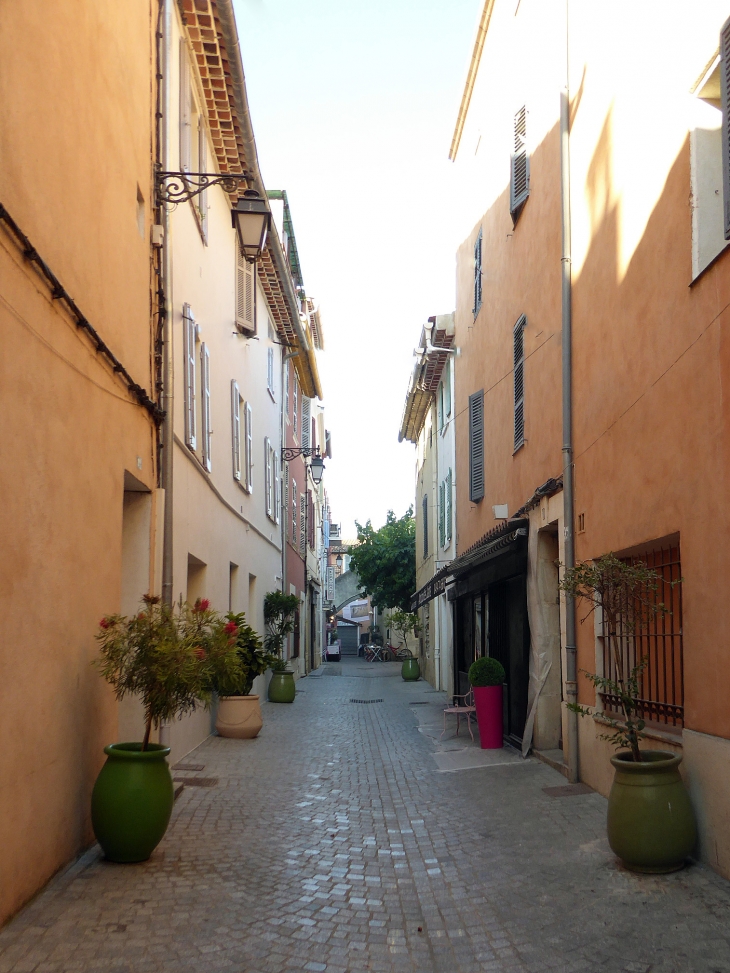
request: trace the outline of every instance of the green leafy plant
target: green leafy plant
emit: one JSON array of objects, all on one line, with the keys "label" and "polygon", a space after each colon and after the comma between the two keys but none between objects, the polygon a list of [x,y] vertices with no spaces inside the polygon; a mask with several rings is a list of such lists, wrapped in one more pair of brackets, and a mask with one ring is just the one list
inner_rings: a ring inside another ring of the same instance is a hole
[{"label": "green leafy plant", "polygon": [[264,639],[264,645],[267,652],[276,657],[280,657],[285,638],[294,630],[296,614],[299,610],[300,604],[297,595],[287,595],[279,591],[273,591],[266,594],[264,601],[264,620],[268,629]]},{"label": "green leafy plant", "polygon": [[254,679],[266,671],[276,661],[276,657],[265,651],[262,641],[257,633],[246,621],[245,613],[227,613],[228,624],[236,626],[235,645],[238,662],[238,668],[234,671],[225,669],[215,674],[214,687],[219,696],[248,696],[252,691]]},{"label": "green leafy plant", "polygon": [[503,666],[496,658],[485,656],[476,659],[471,665],[468,672],[468,679],[471,686],[476,687],[501,686],[505,680],[505,671]]},{"label": "green leafy plant", "polygon": [[152,729],[194,710],[199,703],[209,706],[214,684],[223,677],[234,681],[241,678],[241,668],[236,649],[237,626],[211,610],[207,599],[198,599],[193,607],[185,602],[174,606],[163,605],[157,597],[145,596],[140,612],[134,616],[109,615],[102,618],[97,636],[101,656],[94,662],[103,676],[113,687],[118,701],[129,695],[139,695],[144,708],[145,728],[142,750],[146,750]]},{"label": "green leafy plant", "polygon": [[350,550],[350,569],[358,575],[362,593],[370,596],[372,604],[380,609],[397,608],[409,614],[411,596],[416,587],[415,552],[416,525],[411,506],[401,518],[396,518],[392,510],[388,512],[385,525],[376,531],[369,520],[364,526],[356,522],[359,544]]},{"label": "green leafy plant", "polygon": [[286,672],[288,665],[287,661],[275,656],[271,656],[272,660],[270,664],[270,667],[273,673],[279,673]]},{"label": "green leafy plant", "polygon": [[[586,602],[590,607],[582,622],[597,610],[602,613],[605,636],[608,640],[616,674],[615,679],[581,670],[599,692],[613,696],[618,702],[623,719],[601,714],[614,731],[600,736],[616,747],[630,750],[634,761],[642,761],[639,741],[644,735],[645,722],[641,715],[641,680],[649,659],[639,660],[629,671],[622,650],[622,640],[667,611],[666,606],[655,598],[659,583],[665,581],[643,562],[632,563],[618,558],[611,552],[593,561],[579,563],[565,572],[560,588],[580,601]],[[570,703],[567,708],[583,716],[593,715],[591,710],[576,703]],[[673,585],[680,581],[664,582]]]},{"label": "green leafy plant", "polygon": [[389,615],[389,624],[401,638],[406,649],[408,650],[407,635],[416,633],[418,626],[418,614],[405,611],[402,609],[398,608],[392,610]]}]

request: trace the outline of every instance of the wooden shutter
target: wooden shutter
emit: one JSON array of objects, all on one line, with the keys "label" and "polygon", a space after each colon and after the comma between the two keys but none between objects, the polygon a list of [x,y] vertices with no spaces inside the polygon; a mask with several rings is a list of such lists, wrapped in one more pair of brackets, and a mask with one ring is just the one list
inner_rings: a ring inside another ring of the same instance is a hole
[{"label": "wooden shutter", "polygon": [[274,475],[275,497],[274,496],[275,503],[274,518],[276,523],[279,524],[280,520],[281,496],[281,479],[279,461],[279,455],[276,449],[273,450],[273,467]]},{"label": "wooden shutter", "polygon": [[428,495],[424,494],[422,502],[423,536],[423,559],[427,558],[429,553],[428,536]]},{"label": "wooden shutter", "polygon": [[298,439],[298,380],[295,371],[293,378],[293,386],[292,395],[293,399],[292,410],[293,435]]},{"label": "wooden shutter", "polygon": [[242,469],[241,458],[241,425],[240,406],[241,400],[239,388],[236,381],[232,379],[231,387],[232,440],[233,464],[233,478],[240,482]]},{"label": "wooden shutter", "polygon": [[184,394],[185,404],[185,442],[190,449],[195,450],[197,442],[196,437],[196,361],[195,350],[197,329],[190,306],[184,303],[183,310],[183,329],[185,364],[184,378],[185,382]]},{"label": "wooden shutter", "polygon": [[301,441],[301,445],[309,450],[311,442],[311,399],[303,394],[301,406],[302,416]]},{"label": "wooden shutter", "polygon": [[308,535],[308,541],[309,547],[313,550],[315,550],[315,509],[313,499],[311,494],[308,494],[308,504],[307,508],[308,514],[308,527],[307,531]]},{"label": "wooden shutter", "polygon": [[299,548],[301,556],[306,556],[306,531],[307,509],[307,496],[306,492],[303,492],[300,497],[300,509],[299,532]]},{"label": "wooden shutter", "polygon": [[469,448],[470,488],[469,497],[472,502],[478,502],[484,498],[484,426],[483,422],[484,396],[483,389],[469,397]]},{"label": "wooden shutter", "polygon": [[272,497],[271,466],[272,461],[270,443],[269,437],[264,437],[264,451],[265,495],[266,515],[272,517]]},{"label": "wooden shutter", "polygon": [[524,436],[524,329],[526,325],[526,318],[523,314],[516,323],[513,333],[514,386],[514,451],[518,449],[525,443]]},{"label": "wooden shutter", "polygon": [[252,442],[253,438],[252,429],[252,409],[251,404],[247,402],[245,406],[245,417],[246,449],[245,463],[246,471],[246,482],[245,484],[247,492],[252,493]]},{"label": "wooden shutter", "polygon": [[720,66],[721,88],[722,128],[722,149],[724,220],[724,236],[726,240],[730,239],[730,18],[723,25],[720,36]]},{"label": "wooden shutter", "polygon": [[191,85],[190,64],[185,42],[182,38],[180,42],[179,67],[180,81],[179,110],[180,118],[179,147],[180,165],[181,171],[191,171],[192,147],[192,131],[191,126],[192,122]]},{"label": "wooden shutter", "polygon": [[297,516],[298,494],[296,481],[292,478],[291,495],[291,519],[292,529],[291,542],[294,547],[297,543]]},{"label": "wooden shutter", "polygon": [[446,482],[444,479],[439,486],[439,496],[438,500],[439,504],[439,542],[441,548],[445,547],[445,518]]},{"label": "wooden shutter", "polygon": [[514,143],[511,161],[510,196],[510,211],[515,225],[529,194],[529,157],[527,151],[527,139],[526,130],[527,112],[524,105],[516,114],[514,118]]},{"label": "wooden shutter", "polygon": [[[208,171],[207,164],[207,139],[204,120],[202,114],[198,116],[198,171],[204,173]],[[198,194],[198,198],[197,206],[200,219],[200,223],[201,231],[205,242],[207,245],[208,225],[208,207],[207,188]]]},{"label": "wooden shutter", "polygon": [[446,483],[446,539],[447,543],[451,541],[452,537],[453,482],[452,468],[449,468]]},{"label": "wooden shutter", "polygon": [[255,264],[251,264],[246,260],[238,242],[235,248],[236,254],[236,328],[243,333],[251,335],[256,335],[255,280]]},{"label": "wooden shutter", "polygon": [[274,347],[268,347],[267,352],[267,388],[271,395],[274,396]]},{"label": "wooden shutter", "polygon": [[444,368],[444,376],[443,380],[444,386],[444,404],[446,417],[450,417],[452,413],[452,405],[451,401],[452,395],[451,372],[451,355],[449,357]]},{"label": "wooden shutter", "polygon": [[443,382],[441,381],[438,386],[437,397],[437,423],[439,432],[443,431],[444,423],[444,397]]},{"label": "wooden shutter", "polygon": [[211,468],[211,414],[210,391],[210,358],[209,351],[205,343],[201,343],[201,379],[202,413],[201,435],[202,441],[202,461],[205,468],[210,472]]},{"label": "wooden shutter", "polygon": [[284,518],[285,532],[287,539],[289,534],[289,463],[284,463],[284,499],[282,513]]},{"label": "wooden shutter", "polygon": [[482,230],[481,227],[474,247],[474,274],[473,297],[473,314],[475,315],[479,312],[482,302]]}]

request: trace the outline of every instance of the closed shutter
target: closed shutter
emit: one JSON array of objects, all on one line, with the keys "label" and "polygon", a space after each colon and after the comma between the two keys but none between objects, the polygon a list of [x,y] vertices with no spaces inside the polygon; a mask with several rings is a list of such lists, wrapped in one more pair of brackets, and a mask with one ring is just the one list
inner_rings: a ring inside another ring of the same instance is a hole
[{"label": "closed shutter", "polygon": [[269,438],[265,436],[264,443],[264,449],[265,493],[266,514],[271,518],[272,514],[272,460],[270,442]]},{"label": "closed shutter", "polygon": [[446,483],[446,539],[447,543],[451,541],[452,537],[453,499],[453,478],[452,469],[449,467]]},{"label": "closed shutter", "polygon": [[424,559],[428,557],[429,552],[428,535],[428,495],[425,494],[422,501],[423,536],[423,555]]},{"label": "closed shutter", "polygon": [[445,536],[446,530],[445,526],[446,488],[446,481],[444,480],[439,486],[439,542],[442,549],[445,545]]},{"label": "closed shutter", "polygon": [[298,540],[297,527],[297,518],[298,496],[296,481],[292,479],[291,492],[291,521],[292,529],[291,540],[292,546],[296,546]]},{"label": "closed shutter", "polygon": [[451,372],[451,356],[449,356],[444,369],[443,388],[444,386],[444,404],[446,417],[450,417],[452,413],[452,405],[451,401],[452,395]]},{"label": "closed shutter", "polygon": [[[207,164],[207,142],[205,125],[201,114],[198,119],[198,171],[204,173],[208,171]],[[198,201],[197,205],[200,219],[201,230],[204,240],[207,246],[208,224],[208,209],[207,188],[198,194]]]},{"label": "closed shutter", "polygon": [[524,436],[524,329],[526,325],[526,318],[523,314],[514,327],[513,338],[514,376],[514,450],[518,449],[525,443]]},{"label": "closed shutter", "polygon": [[510,211],[515,225],[529,194],[529,157],[527,151],[527,138],[526,131],[527,111],[524,105],[516,114],[514,118],[514,144],[511,159],[510,200]]},{"label": "closed shutter", "polygon": [[306,556],[306,539],[307,503],[307,493],[301,493],[300,502],[299,541],[299,548],[301,556]]},{"label": "closed shutter", "polygon": [[720,36],[720,58],[722,125],[722,154],[723,176],[724,210],[724,236],[726,240],[730,239],[730,19],[723,25]]},{"label": "closed shutter", "polygon": [[440,382],[438,387],[437,398],[437,423],[439,432],[443,431],[444,423],[444,397],[443,382]]},{"label": "closed shutter", "polygon": [[471,502],[478,502],[484,498],[484,426],[483,421],[484,399],[484,391],[480,391],[469,396],[469,454],[470,476],[470,490],[469,494]]},{"label": "closed shutter", "polygon": [[482,230],[481,227],[474,247],[474,273],[473,296],[473,313],[476,317],[480,309],[482,302]]},{"label": "closed shutter", "polygon": [[274,472],[275,500],[274,519],[277,524],[280,522],[281,495],[281,480],[279,459],[279,455],[275,448],[273,455],[273,468]]},{"label": "closed shutter", "polygon": [[191,171],[192,148],[192,132],[191,127],[192,115],[190,65],[185,41],[181,39],[180,44],[179,64],[180,72],[180,115],[179,150],[181,171]]},{"label": "closed shutter", "polygon": [[284,463],[284,496],[282,513],[284,518],[285,530],[286,537],[288,540],[289,532],[289,463]]},{"label": "closed shutter", "polygon": [[210,388],[210,358],[209,351],[205,343],[201,343],[201,376],[202,398],[202,461],[206,470],[211,471],[211,447],[212,443]]},{"label": "closed shutter", "polygon": [[255,265],[248,262],[245,258],[239,244],[235,246],[236,256],[236,328],[243,333],[251,335],[256,335],[255,294]]},{"label": "closed shutter", "polygon": [[274,348],[270,346],[267,350],[267,388],[271,395],[274,396]]},{"label": "closed shutter", "polygon": [[197,330],[190,306],[186,303],[183,307],[183,329],[185,364],[185,371],[184,375],[185,383],[184,393],[185,403],[185,442],[190,449],[195,450],[197,445],[196,434],[196,361],[195,350]]},{"label": "closed shutter", "polygon": [[293,400],[292,409],[292,420],[294,436],[298,439],[298,382],[296,372],[293,377],[293,383],[292,396]]},{"label": "closed shutter", "polygon": [[233,476],[237,481],[241,480],[242,465],[241,462],[241,425],[240,406],[241,400],[239,388],[236,381],[232,379],[231,387],[232,440],[233,464]]},{"label": "closed shutter", "polygon": [[252,421],[252,406],[247,402],[245,408],[246,455],[245,459],[246,471],[246,480],[245,484],[247,492],[252,493],[252,442],[253,438]]},{"label": "closed shutter", "polygon": [[306,396],[302,396],[302,405],[301,403],[302,415],[301,444],[304,448],[309,449],[311,441],[311,399]]},{"label": "closed shutter", "polygon": [[313,550],[315,550],[315,509],[313,499],[311,494],[308,494],[308,531],[307,529],[309,547]]}]

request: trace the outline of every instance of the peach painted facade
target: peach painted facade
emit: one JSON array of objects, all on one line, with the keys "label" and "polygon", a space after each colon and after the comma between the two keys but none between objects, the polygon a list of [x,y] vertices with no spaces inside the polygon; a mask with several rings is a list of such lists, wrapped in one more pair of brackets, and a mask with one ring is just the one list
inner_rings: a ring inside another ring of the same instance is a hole
[{"label": "peach painted facade", "polygon": [[[488,0],[482,17],[475,71],[470,76],[452,150],[469,202],[468,234],[457,255],[456,370],[457,531],[459,555],[496,524],[492,506],[502,505],[528,523],[527,584],[531,632],[530,701],[537,697],[533,745],[552,751],[567,748],[565,698],[564,604],[549,611],[548,590],[557,596],[553,562],[564,559],[565,522],[559,480],[563,472],[561,406],[561,183],[560,96],[568,85],[570,108],[570,228],[572,232],[573,419],[576,559],[592,559],[608,551],[641,554],[670,547],[681,556],[683,661],[675,648],[674,675],[674,718],[652,721],[647,746],[683,749],[683,767],[700,825],[699,856],[730,877],[730,760],[730,664],[725,649],[730,633],[724,598],[730,555],[724,541],[728,530],[730,265],[722,230],[722,181],[717,50],[727,5],[709,0],[692,4],[591,4]],[[598,737],[605,727],[589,718],[578,721],[579,777],[605,794],[611,784],[610,747]],[[530,192],[514,225],[510,213],[510,157],[514,150],[516,116],[526,107]],[[469,501],[469,395],[484,389],[484,498]],[[524,314],[524,443],[514,439],[516,404],[513,328]],[[602,671],[601,634],[590,621],[578,626],[578,669]],[[482,232],[481,308],[474,314],[475,245]],[[598,703],[589,682],[578,676],[579,701],[590,707]],[[543,637],[542,653],[553,665],[539,674],[535,639]],[[552,477],[559,484],[541,499],[534,491]],[[646,37],[671,68],[660,71]],[[680,637],[679,606],[675,607],[675,647]],[[522,69],[516,72],[511,61],[518,50]]]}]

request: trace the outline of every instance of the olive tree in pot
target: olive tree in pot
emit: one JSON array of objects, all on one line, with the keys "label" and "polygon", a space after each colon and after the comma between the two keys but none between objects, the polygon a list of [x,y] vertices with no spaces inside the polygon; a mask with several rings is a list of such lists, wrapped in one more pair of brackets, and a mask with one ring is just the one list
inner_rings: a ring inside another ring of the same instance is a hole
[{"label": "olive tree in pot", "polygon": [[287,662],[281,657],[285,638],[294,631],[296,614],[301,606],[297,595],[286,595],[279,591],[273,591],[266,594],[264,601],[264,618],[267,628],[267,632],[264,638],[265,649],[273,658],[271,662],[272,674],[268,690],[268,699],[273,702],[290,703],[294,701],[296,691],[293,672],[288,669]]},{"label": "olive tree in pot", "polygon": [[503,686],[505,679],[505,671],[501,663],[493,657],[485,656],[475,660],[470,667],[468,677],[473,692],[482,749],[501,749],[503,745]]},{"label": "olive tree in pot", "polygon": [[254,680],[277,661],[276,657],[265,651],[261,639],[252,627],[246,622],[245,613],[227,614],[228,625],[235,629],[235,643],[239,666],[238,672],[225,669],[215,674],[214,687],[218,695],[218,705],[216,715],[216,730],[220,736],[239,739],[251,739],[257,736],[263,725],[259,696],[252,693]]},{"label": "olive tree in pot", "polygon": [[158,598],[146,595],[140,612],[134,616],[108,615],[101,620],[99,634],[100,658],[94,661],[104,678],[113,686],[118,701],[131,694],[139,697],[144,708],[145,726],[143,741],[113,743],[105,748],[107,758],[92,792],[92,826],[107,859],[129,863],[147,860],[166,831],[173,805],[173,787],[167,760],[171,748],[150,741],[151,730],[194,710],[200,704],[209,706],[216,674],[226,673],[229,679],[240,679],[240,664],[236,651],[234,627],[210,609],[208,600],[200,599],[192,606],[182,603],[174,607],[161,604]]},{"label": "olive tree in pot", "polygon": [[[682,759],[681,753],[639,747],[646,726],[643,716],[643,686],[648,659],[631,659],[627,641],[638,632],[647,632],[667,610],[663,602],[657,600],[659,585],[680,583],[666,581],[643,562],[632,563],[609,553],[591,562],[581,562],[566,571],[559,587],[590,607],[582,622],[596,611],[600,612],[613,666],[610,675],[583,672],[599,693],[610,699],[613,711],[600,714],[602,720],[611,727],[612,731],[599,735],[619,750],[611,759],[615,774],[609,797],[607,827],[610,847],[627,867],[635,871],[655,873],[669,872],[681,868],[695,845],[696,829],[692,807],[678,769]],[[569,704],[569,708],[583,716],[594,716],[594,710],[578,704]]]}]

